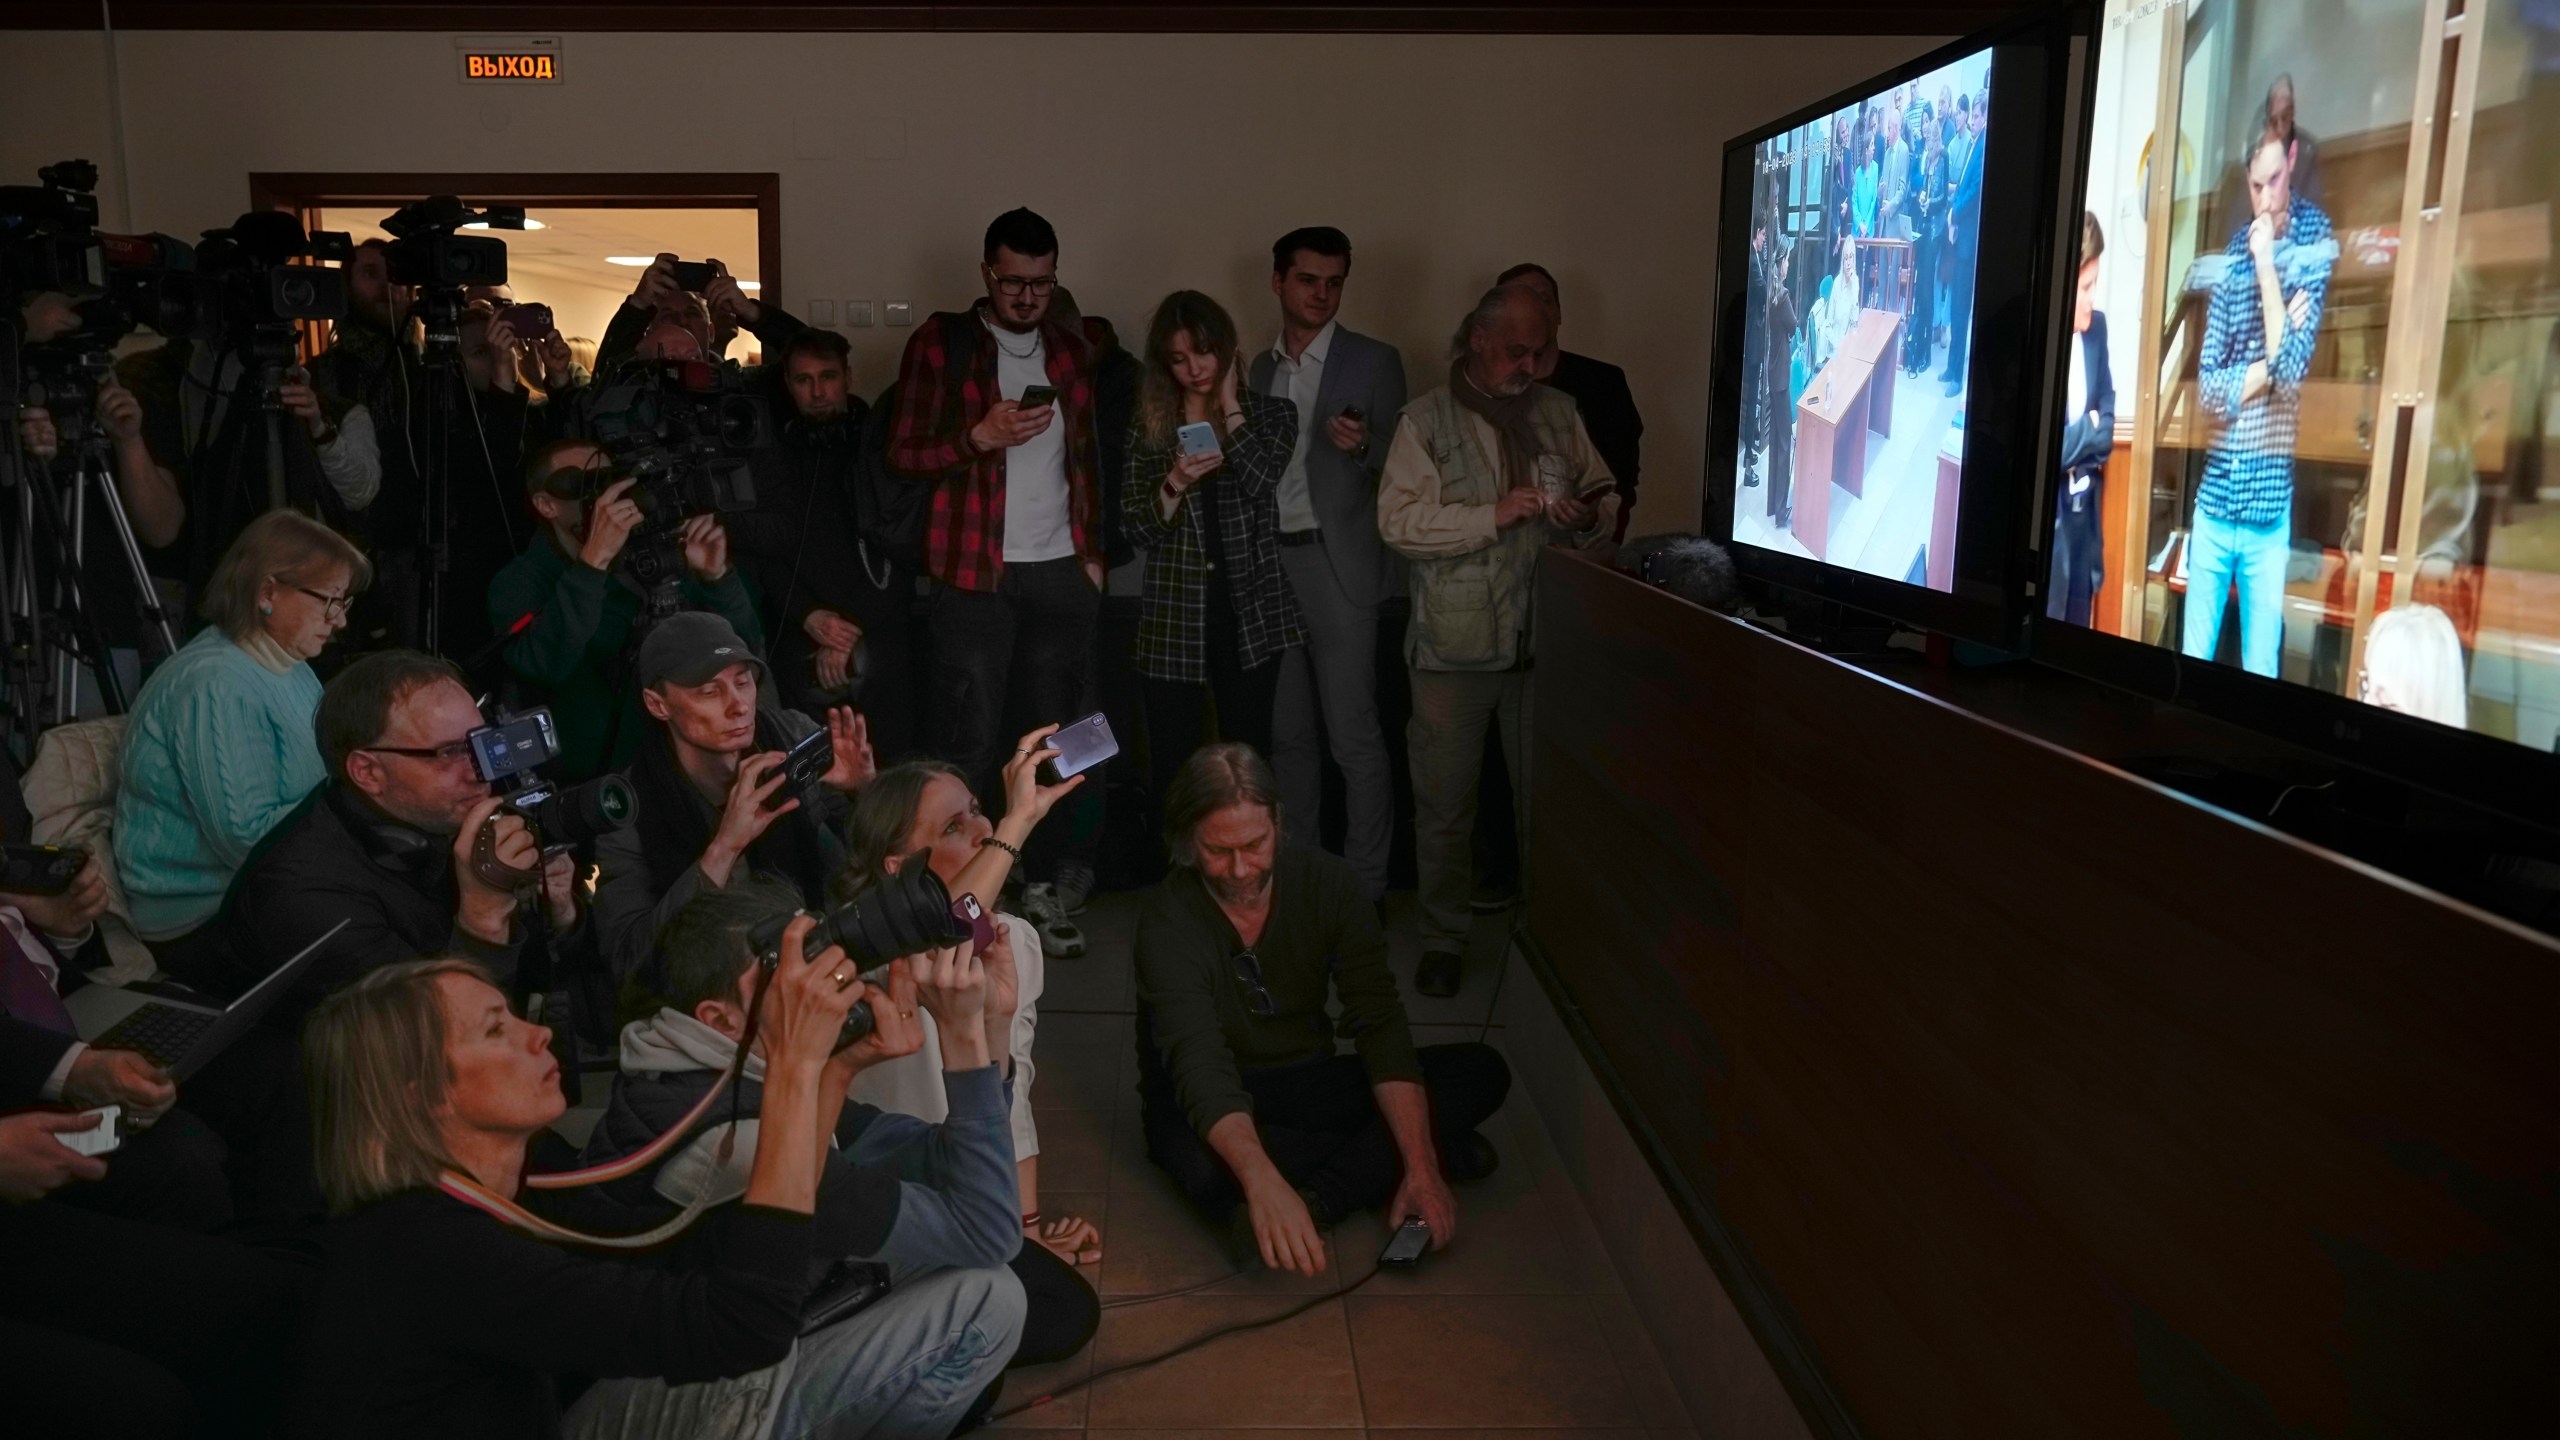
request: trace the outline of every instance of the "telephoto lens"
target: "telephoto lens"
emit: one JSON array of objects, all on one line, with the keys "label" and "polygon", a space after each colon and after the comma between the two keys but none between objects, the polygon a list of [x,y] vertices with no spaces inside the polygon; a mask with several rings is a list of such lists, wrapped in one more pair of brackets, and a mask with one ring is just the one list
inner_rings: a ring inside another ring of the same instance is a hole
[{"label": "telephoto lens", "polygon": [[[872,971],[902,957],[953,945],[972,937],[970,922],[955,916],[948,890],[926,863],[927,853],[920,851],[906,859],[896,874],[817,916],[818,924],[803,938],[803,957],[812,957],[840,944],[860,971]],[[778,964],[781,938],[792,917],[784,917],[757,928],[749,936],[749,944],[765,965]],[[848,1012],[836,1049],[853,1045],[871,1034],[876,1023],[868,1002],[859,1002]]]}]

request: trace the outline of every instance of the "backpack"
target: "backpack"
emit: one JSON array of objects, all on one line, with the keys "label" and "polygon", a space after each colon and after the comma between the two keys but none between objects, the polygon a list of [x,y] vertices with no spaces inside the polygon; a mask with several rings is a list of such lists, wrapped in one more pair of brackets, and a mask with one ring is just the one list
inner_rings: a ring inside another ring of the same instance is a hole
[{"label": "backpack", "polygon": [[[879,395],[865,420],[864,453],[857,512],[859,537],[872,552],[912,571],[922,571],[924,543],[938,479],[909,475],[890,465],[887,452],[899,405],[899,386],[895,382]],[[956,373],[973,368],[979,328],[971,312],[937,314],[931,322],[942,325],[946,366]],[[941,418],[945,432],[958,428],[961,386],[948,386],[948,412]]]}]

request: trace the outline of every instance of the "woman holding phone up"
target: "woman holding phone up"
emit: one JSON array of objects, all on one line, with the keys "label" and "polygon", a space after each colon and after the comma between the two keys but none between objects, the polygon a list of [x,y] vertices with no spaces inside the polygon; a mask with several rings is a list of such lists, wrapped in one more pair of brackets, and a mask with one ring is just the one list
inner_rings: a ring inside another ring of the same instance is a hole
[{"label": "woman holding phone up", "polygon": [[1281,654],[1304,641],[1301,616],[1280,564],[1276,487],[1296,442],[1297,410],[1288,399],[1262,395],[1241,383],[1235,324],[1215,300],[1187,289],[1163,300],[1150,326],[1123,505],[1129,541],[1148,550],[1136,660],[1144,685],[1154,795],[1159,806],[1175,773],[1209,738],[1208,709],[1214,695],[1219,739],[1243,743],[1268,756]]}]

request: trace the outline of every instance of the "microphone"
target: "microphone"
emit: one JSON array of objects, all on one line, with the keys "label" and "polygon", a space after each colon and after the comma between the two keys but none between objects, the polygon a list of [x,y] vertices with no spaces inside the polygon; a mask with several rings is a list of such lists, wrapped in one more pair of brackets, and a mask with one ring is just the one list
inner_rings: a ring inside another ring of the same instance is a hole
[{"label": "microphone", "polygon": [[1694,534],[1670,533],[1630,539],[1619,548],[1615,564],[1618,569],[1705,608],[1730,614],[1740,601],[1738,577],[1731,558],[1722,545]]}]

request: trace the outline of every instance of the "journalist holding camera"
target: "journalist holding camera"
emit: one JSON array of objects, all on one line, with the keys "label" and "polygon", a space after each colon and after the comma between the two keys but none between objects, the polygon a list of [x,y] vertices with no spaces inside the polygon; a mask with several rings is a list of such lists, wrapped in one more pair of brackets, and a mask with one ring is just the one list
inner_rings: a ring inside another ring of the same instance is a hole
[{"label": "journalist holding camera", "polygon": [[[560,725],[562,778],[580,779],[630,764],[649,725],[626,654],[648,599],[621,562],[653,496],[635,492],[638,480],[616,473],[605,450],[590,441],[556,440],[535,454],[525,469],[524,486],[540,529],[523,553],[501,570],[487,591],[489,623],[498,634],[514,634],[503,652],[507,668],[549,703]],[[704,513],[683,519],[677,533],[684,568],[678,603],[723,617],[751,648],[764,638],[753,604],[730,558],[731,543],[720,517]]]},{"label": "journalist holding camera", "polygon": [[323,945],[275,1012],[295,1024],[319,998],[366,971],[425,954],[465,954],[504,978],[512,975],[526,936],[517,916],[525,891],[500,876],[540,869],[540,900],[556,933],[574,932],[580,920],[568,854],[542,855],[542,838],[491,789],[476,762],[470,738],[485,719],[452,663],[416,652],[388,651],[362,656],[335,675],[322,690],[315,723],[327,781],[277,824],[235,877],[221,916],[226,943],[217,963],[178,977],[215,993],[237,994],[345,919],[350,922]]},{"label": "journalist holding camera", "polygon": [[640,645],[634,677],[650,721],[627,777],[635,799],[633,823],[600,839],[596,856],[603,875],[596,894],[598,940],[616,978],[654,986],[652,938],[701,890],[726,888],[743,878],[770,876],[794,885],[809,906],[823,903],[828,877],[843,860],[842,828],[852,794],[870,781],[876,768],[862,719],[847,706],[831,709],[823,725],[796,711],[770,707],[770,671],[724,618],[687,610],[658,621]]},{"label": "journalist holding camera", "polygon": [[[330,1265],[308,1311],[297,1433],[313,1436],[585,1435],[666,1436],[708,1434],[716,1414],[750,1422],[744,1433],[944,1436],[1012,1353],[1024,1310],[1020,1286],[999,1268],[946,1269],[834,1320],[811,1290],[811,1271],[826,1266],[828,1152],[839,1127],[845,1075],[837,1054],[849,1011],[866,999],[894,1005],[902,998],[861,984],[842,949],[803,950],[816,921],[797,917],[778,936],[772,969],[753,994],[757,1139],[739,1203],[718,1206],[645,1261],[582,1249],[526,1175],[530,1146],[565,1109],[547,1029],[517,1018],[487,972],[467,960],[427,960],[375,972],[324,1004],[309,1029],[310,1097],[319,1114],[319,1169],[334,1211]],[[983,1008],[988,976],[964,947],[917,957],[918,989],[946,991],[953,1007]],[[981,1054],[972,1090],[975,1108],[997,1112],[1000,1076]],[[990,1144],[974,1185],[992,1190],[1006,1178]],[[562,1411],[563,1384],[581,1376],[616,1377],[596,1381]]]}]

